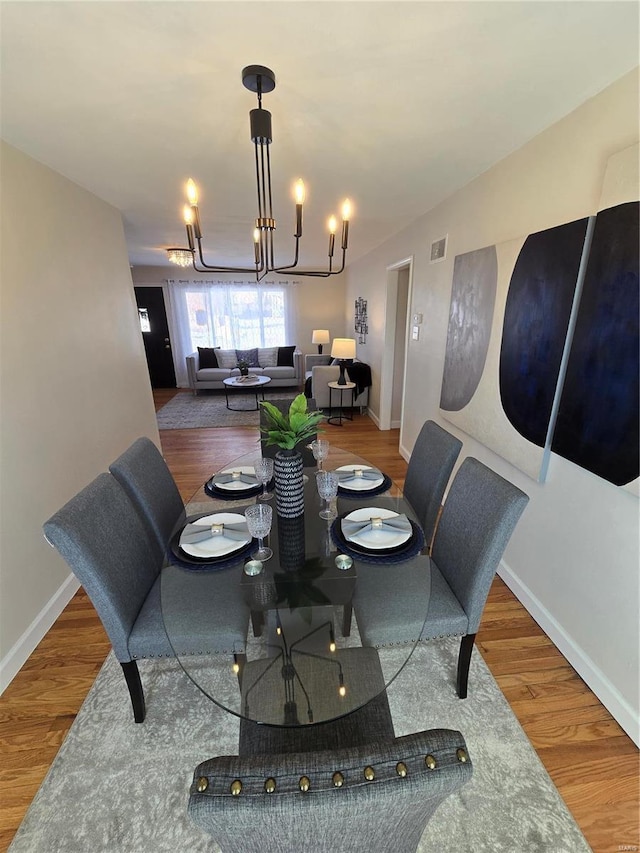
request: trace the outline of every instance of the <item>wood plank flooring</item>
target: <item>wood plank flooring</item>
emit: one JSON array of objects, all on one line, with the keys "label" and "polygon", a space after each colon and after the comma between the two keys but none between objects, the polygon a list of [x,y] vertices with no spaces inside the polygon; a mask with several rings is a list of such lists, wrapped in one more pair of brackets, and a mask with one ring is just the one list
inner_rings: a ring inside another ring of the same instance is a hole
[{"label": "wood plank flooring", "polygon": [[[638,750],[502,581],[497,578],[492,585],[476,644],[550,775],[595,853],[617,853],[624,850],[640,851]],[[0,851],[5,851],[57,752],[110,647],[103,628],[84,592],[80,589],[0,699]],[[249,428],[162,431],[162,450],[185,500],[189,498],[213,470],[257,446],[257,430]],[[342,427],[327,426],[327,439],[373,461],[401,485],[407,466],[398,452],[398,430],[380,432],[366,416],[359,416]],[[175,391],[155,391],[156,409],[173,396]]]}]

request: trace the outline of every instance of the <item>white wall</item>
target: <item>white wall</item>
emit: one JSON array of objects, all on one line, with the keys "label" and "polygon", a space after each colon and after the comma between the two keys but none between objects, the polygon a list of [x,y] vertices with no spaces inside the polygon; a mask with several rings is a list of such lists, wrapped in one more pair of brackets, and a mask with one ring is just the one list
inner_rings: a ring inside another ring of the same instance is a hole
[{"label": "white wall", "polygon": [[[638,141],[638,75],[633,71],[524,146],[348,269],[347,303],[358,295],[368,299],[370,322],[367,353],[375,378],[370,401],[375,415],[379,412],[379,379],[382,365],[386,268],[409,256],[414,256],[411,312],[424,314],[419,341],[409,341],[405,411],[401,437],[402,452],[407,456],[425,419],[432,418],[464,440],[463,456],[474,455],[525,490],[532,498],[507,550],[501,573],[556,644],[628,732],[638,740],[638,509],[638,499],[553,454],[546,484],[537,484],[479,443],[441,419],[438,406],[444,360],[454,256],[596,213],[608,157]],[[433,264],[428,263],[430,243],[448,234],[447,260]]]},{"label": "white wall", "polygon": [[146,435],[160,443],[134,298],[121,218],[117,210],[4,142],[0,150],[2,173],[1,220],[0,406],[1,410],[0,479],[0,689],[7,685],[78,587],[62,558],[45,543],[41,528],[43,522],[123,451],[137,436]]},{"label": "white wall", "polygon": [[[283,279],[299,282],[289,288],[292,301],[291,319],[293,324],[290,340],[282,343],[296,344],[303,353],[317,352],[317,346],[311,343],[313,328],[329,329],[331,337],[353,336],[353,311],[351,315],[350,325],[345,325],[345,315],[344,311],[346,286],[344,274],[326,278],[309,278],[293,275]],[[171,328],[171,312],[168,291],[167,279],[181,279],[185,280],[212,279],[223,281],[238,279],[238,275],[220,274],[203,275],[196,273],[191,268],[182,269],[174,265],[163,267],[154,267],[144,266],[132,268],[133,286],[164,286],[165,302]],[[242,275],[242,280],[251,280],[248,275]],[[273,276],[274,281],[278,281],[278,276]],[[176,371],[181,368],[176,364]],[[325,353],[330,348],[325,347]]]}]

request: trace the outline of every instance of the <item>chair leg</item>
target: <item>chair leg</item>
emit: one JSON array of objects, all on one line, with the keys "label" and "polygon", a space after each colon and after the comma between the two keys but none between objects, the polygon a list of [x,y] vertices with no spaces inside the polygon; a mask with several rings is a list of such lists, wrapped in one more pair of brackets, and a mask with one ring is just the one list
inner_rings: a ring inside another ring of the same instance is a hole
[{"label": "chair leg", "polygon": [[146,713],[144,694],[136,660],[128,662],[122,663],[121,665],[130,694],[133,710],[135,723],[141,723],[144,721]]},{"label": "chair leg", "polygon": [[471,657],[476,634],[469,634],[462,637],[460,647],[457,671],[457,692],[460,699],[467,698],[468,677]]}]

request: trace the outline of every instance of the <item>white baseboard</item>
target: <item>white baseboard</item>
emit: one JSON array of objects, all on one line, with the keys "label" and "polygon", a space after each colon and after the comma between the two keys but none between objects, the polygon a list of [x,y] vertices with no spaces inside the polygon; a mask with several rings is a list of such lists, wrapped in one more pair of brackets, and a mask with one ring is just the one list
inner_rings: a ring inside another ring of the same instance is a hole
[{"label": "white baseboard", "polygon": [[529,589],[513,572],[503,560],[498,569],[499,575],[572,666],[637,746],[640,745],[640,717],[638,713],[620,693],[617,689],[563,628]]},{"label": "white baseboard", "polygon": [[399,452],[403,459],[408,463],[410,460],[411,453],[410,452],[406,447],[401,444],[400,444],[399,448]]},{"label": "white baseboard", "polygon": [[375,415],[371,408],[367,408],[367,413],[369,417],[374,423],[377,427],[377,428],[381,430],[379,417]]},{"label": "white baseboard", "polygon": [[390,428],[393,429],[399,429],[401,426],[401,420],[393,420],[392,419]]},{"label": "white baseboard", "polygon": [[54,595],[36,617],[20,638],[0,662],[0,696],[8,686],[75,594],[80,585],[74,575],[70,574]]}]

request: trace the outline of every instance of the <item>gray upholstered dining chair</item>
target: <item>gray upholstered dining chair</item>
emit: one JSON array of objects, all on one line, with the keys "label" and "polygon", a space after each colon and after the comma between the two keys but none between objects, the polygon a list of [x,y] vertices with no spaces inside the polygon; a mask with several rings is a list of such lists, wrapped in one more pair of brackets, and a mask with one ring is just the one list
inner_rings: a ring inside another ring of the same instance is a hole
[{"label": "gray upholstered dining chair", "polygon": [[45,537],[61,554],[88,594],[109,637],[116,657],[121,664],[130,695],[135,722],[142,722],[145,717],[145,699],[137,661],[141,659],[211,652],[233,652],[244,647],[248,629],[249,611],[235,596],[234,587],[239,583],[241,567],[221,573],[222,585],[217,585],[215,601],[202,595],[193,572],[180,572],[172,585],[172,613],[175,625],[169,642],[161,611],[161,571],[163,560],[157,545],[120,484],[111,474],[103,473],[76,495],[43,525]]},{"label": "gray upholstered dining chair", "polygon": [[475,638],[492,581],[504,551],[529,498],[524,492],[476,459],[469,457],[464,460],[451,485],[436,533],[431,557],[427,565],[431,575],[430,595],[423,625],[423,612],[403,607],[404,599],[414,604],[424,588],[418,573],[404,579],[402,589],[390,603],[377,573],[363,573],[359,575],[354,600],[356,617],[363,643],[374,646],[385,645],[391,633],[397,641],[413,642],[418,638],[425,640],[452,635],[462,636],[457,669],[457,691],[460,698],[466,698],[470,662]]},{"label": "gray upholstered dining chair", "polygon": [[[213,838],[224,853],[279,853],[296,850],[311,850],[315,853],[346,851],[353,853],[394,850],[400,853],[414,853],[430,819],[440,804],[471,778],[472,766],[464,739],[458,731],[435,729],[389,740],[332,750],[216,757],[202,763],[196,768],[190,792],[188,812],[192,820]],[[433,837],[431,849],[438,850],[438,839]]]},{"label": "gray upholstered dining chair", "polygon": [[413,508],[422,526],[428,548],[432,542],[444,493],[456,461],[462,447],[462,442],[450,433],[431,420],[427,420],[420,431],[411,454],[404,485],[403,494]]},{"label": "gray upholstered dining chair", "polygon": [[119,457],[109,466],[109,470],[121,485],[140,516],[145,527],[163,555],[176,525],[184,516],[184,506],[174,479],[159,450],[151,440],[145,437],[140,437]]}]

